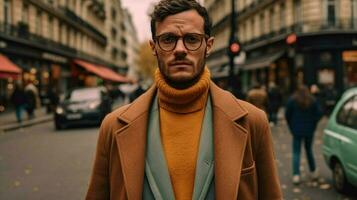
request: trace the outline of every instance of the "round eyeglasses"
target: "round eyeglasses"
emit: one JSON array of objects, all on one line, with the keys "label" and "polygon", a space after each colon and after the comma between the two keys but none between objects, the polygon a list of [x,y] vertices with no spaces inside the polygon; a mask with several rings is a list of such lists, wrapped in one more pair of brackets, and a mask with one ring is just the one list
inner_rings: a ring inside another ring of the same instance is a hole
[{"label": "round eyeglasses", "polygon": [[207,35],[195,33],[188,33],[182,36],[178,36],[172,33],[165,33],[163,34],[155,37],[155,39],[158,43],[159,47],[164,51],[171,51],[175,49],[177,44],[177,42],[181,37],[183,41],[184,46],[187,50],[194,51],[198,50],[201,47],[203,40],[208,38]]}]

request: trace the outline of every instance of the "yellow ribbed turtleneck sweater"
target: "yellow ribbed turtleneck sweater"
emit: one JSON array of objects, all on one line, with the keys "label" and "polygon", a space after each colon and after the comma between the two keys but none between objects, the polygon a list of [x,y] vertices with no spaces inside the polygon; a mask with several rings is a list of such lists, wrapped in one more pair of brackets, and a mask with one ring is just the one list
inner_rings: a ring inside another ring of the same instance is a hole
[{"label": "yellow ribbed turtleneck sweater", "polygon": [[191,200],[193,192],[196,168],[197,157],[201,132],[201,130],[210,82],[210,73],[206,67],[199,81],[192,86],[186,89],[176,89],[170,86],[166,83],[159,70],[156,70],[155,75],[155,80],[158,90],[160,122],[161,138],[170,177],[176,200]]}]

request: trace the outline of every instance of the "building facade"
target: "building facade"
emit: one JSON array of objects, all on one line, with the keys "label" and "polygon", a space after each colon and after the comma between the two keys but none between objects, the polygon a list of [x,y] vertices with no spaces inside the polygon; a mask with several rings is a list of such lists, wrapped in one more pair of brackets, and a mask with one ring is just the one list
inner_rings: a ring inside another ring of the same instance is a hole
[{"label": "building facade", "polygon": [[[0,0],[0,56],[4,56],[11,60],[14,64],[22,70],[22,74],[15,80],[14,76],[6,76],[6,72],[0,70],[0,89],[2,102],[6,101],[12,91],[13,83],[17,81],[25,83],[29,81],[33,82],[39,89],[41,97],[45,97],[48,91],[53,89],[61,93],[78,86],[103,84],[105,82],[116,83],[128,81],[124,77],[117,73],[126,74],[128,66],[126,62],[127,53],[121,42],[125,36],[123,30],[123,10],[119,0],[4,0]],[[104,69],[106,73],[102,73],[99,69]]]},{"label": "building facade", "polygon": [[[243,0],[236,3],[237,16],[236,21],[238,34],[245,56],[244,62],[236,64],[237,77],[244,92],[255,83],[266,85],[273,82],[280,86],[285,93],[291,92],[297,84],[303,83],[309,85],[316,84],[323,88],[332,86],[340,94],[344,89],[357,85],[357,0]],[[205,3],[213,20],[213,32],[216,38],[215,52],[212,54],[208,63],[213,71],[226,71],[228,58],[226,52],[230,30],[230,22],[231,0],[206,0]]]},{"label": "building facade", "polygon": [[124,9],[123,16],[124,26],[124,32],[125,36],[122,38],[121,42],[123,46],[127,53],[125,57],[126,57],[126,62],[128,66],[128,71],[127,75],[131,78],[135,80],[138,78],[137,75],[138,68],[137,63],[137,56],[139,53],[139,47],[140,45],[139,40],[137,34],[131,34],[137,32],[135,27],[133,23],[132,17],[130,13],[127,9]]}]

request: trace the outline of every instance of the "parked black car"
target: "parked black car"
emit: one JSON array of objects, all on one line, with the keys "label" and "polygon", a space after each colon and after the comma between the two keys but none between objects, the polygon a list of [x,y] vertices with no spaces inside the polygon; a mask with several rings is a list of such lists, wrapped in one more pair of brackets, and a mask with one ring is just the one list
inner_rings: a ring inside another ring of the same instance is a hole
[{"label": "parked black car", "polygon": [[62,129],[68,127],[66,126],[81,124],[100,124],[103,119],[105,115],[111,112],[112,106],[112,101],[107,90],[103,87],[93,87],[89,88],[81,88],[75,89],[66,95],[65,99],[59,103],[56,109],[54,116],[55,129]]}]

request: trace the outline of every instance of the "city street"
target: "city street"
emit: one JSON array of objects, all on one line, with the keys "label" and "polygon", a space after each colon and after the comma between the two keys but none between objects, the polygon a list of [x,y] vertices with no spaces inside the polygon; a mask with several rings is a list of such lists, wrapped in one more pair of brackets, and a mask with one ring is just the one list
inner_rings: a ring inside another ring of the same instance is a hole
[{"label": "city street", "polygon": [[[69,129],[61,131],[54,131],[53,123],[49,122],[0,134],[0,199],[9,200],[27,199],[32,200],[47,199],[60,200],[64,199],[69,200],[74,200],[83,199],[87,188],[97,139],[98,127],[85,127]],[[330,200],[353,200],[353,193],[349,196],[344,196],[337,193],[332,186],[331,174],[323,160],[321,152],[321,140],[322,128],[326,122],[326,118],[319,124],[319,128],[315,144],[315,153],[321,177],[318,182],[314,183],[309,182],[306,173],[307,166],[305,156],[303,154],[303,182],[298,186],[294,186],[291,182],[291,138],[284,121],[280,121],[279,125],[272,128],[275,147],[280,176],[285,199],[290,200],[313,200],[317,199]]]},{"label": "city street", "polygon": [[288,200],[315,200],[319,199],[328,200],[350,200],[357,199],[357,193],[351,194],[347,196],[337,193],[333,187],[331,172],[327,166],[323,158],[321,145],[322,143],[323,128],[326,126],[327,118],[323,118],[319,123],[317,132],[315,133],[314,152],[316,162],[320,175],[319,181],[315,182],[310,181],[308,166],[304,149],[301,153],[301,169],[302,181],[300,185],[296,186],[292,183],[292,145],[291,147],[292,140],[291,135],[286,125],[286,120],[280,120],[277,126],[272,127],[272,131],[277,162],[284,198]]},{"label": "city street", "polygon": [[61,131],[55,131],[52,121],[38,125],[0,134],[0,199],[5,200],[21,200],[25,199],[32,200],[44,200],[48,199],[55,200],[76,200],[83,199],[87,189],[96,143],[98,127],[68,129]]}]

